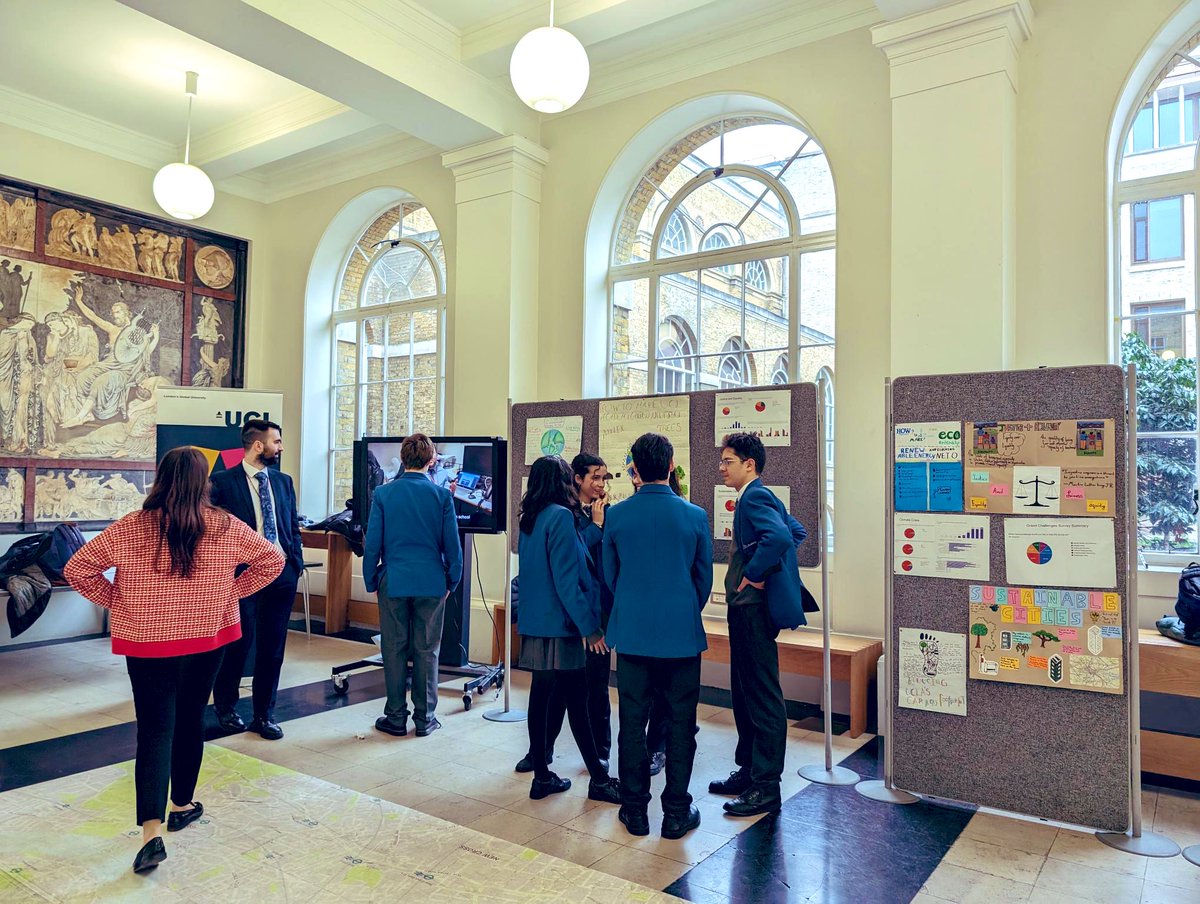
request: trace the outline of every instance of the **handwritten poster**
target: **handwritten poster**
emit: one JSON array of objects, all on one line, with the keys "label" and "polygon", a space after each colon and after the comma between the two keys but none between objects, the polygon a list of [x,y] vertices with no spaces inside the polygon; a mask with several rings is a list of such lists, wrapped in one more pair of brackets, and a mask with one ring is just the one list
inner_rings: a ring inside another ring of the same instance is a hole
[{"label": "handwritten poster", "polygon": [[[634,490],[627,471],[632,463],[630,449],[634,441],[644,433],[653,432],[665,435],[673,444],[676,471],[684,497],[688,496],[691,481],[690,452],[690,397],[683,395],[603,400],[599,404],[599,456],[604,459],[613,478],[608,484],[608,498],[613,504],[631,496]],[[715,455],[711,463],[714,477],[716,473]]]},{"label": "handwritten poster", "polygon": [[985,581],[990,579],[990,558],[989,547],[990,527],[989,518],[969,515],[913,514],[896,512],[894,516],[894,574]]},{"label": "handwritten poster", "polygon": [[791,445],[791,390],[754,390],[747,392],[719,393],[715,394],[715,443],[719,448],[726,434],[737,432],[747,432],[757,435],[766,447]]},{"label": "handwritten poster", "polygon": [[563,416],[559,417],[529,418],[526,422],[526,434],[525,465],[531,465],[541,456],[552,455],[561,457],[569,461],[582,450],[583,416]]},{"label": "handwritten poster", "polygon": [[1063,589],[972,585],[968,591],[971,639],[969,677],[975,679],[1118,694],[1122,692],[1124,647],[1120,595],[1112,592]]},{"label": "handwritten poster", "polygon": [[895,425],[894,506],[895,511],[924,511],[961,512],[963,508],[963,473],[961,445],[962,427],[960,422],[931,422]]},{"label": "handwritten poster", "polygon": [[963,479],[964,511],[982,513],[1111,517],[1116,516],[1115,433],[1112,419],[999,422],[967,422],[965,432],[967,449]]},{"label": "handwritten poster", "polygon": [[1116,584],[1114,527],[1112,519],[1062,518],[1004,518],[1006,574],[1006,581],[1011,584],[1089,588],[1114,588]]},{"label": "handwritten poster", "polygon": [[967,668],[966,657],[967,637],[963,634],[901,627],[898,660],[900,674],[898,703],[901,707],[966,716],[966,688]]},{"label": "handwritten poster", "polygon": [[[713,539],[732,540],[733,525],[737,499],[737,491],[731,488],[723,486],[716,486],[714,492]],[[784,506],[790,510],[790,486],[766,486],[773,494],[783,502]]]}]

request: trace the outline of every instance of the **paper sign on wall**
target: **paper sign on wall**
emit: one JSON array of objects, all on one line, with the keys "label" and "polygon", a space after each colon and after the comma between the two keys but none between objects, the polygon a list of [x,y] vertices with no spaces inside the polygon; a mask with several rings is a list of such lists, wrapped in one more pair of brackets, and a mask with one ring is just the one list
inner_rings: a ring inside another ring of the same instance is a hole
[{"label": "paper sign on wall", "polygon": [[958,422],[933,422],[895,425],[894,506],[895,511],[929,511],[958,512],[963,510],[963,467],[961,461],[961,445],[962,425]]},{"label": "paper sign on wall", "polygon": [[990,575],[989,520],[986,516],[894,513],[894,574],[987,581]]},{"label": "paper sign on wall", "polygon": [[715,444],[720,447],[725,435],[736,432],[752,433],[760,438],[764,446],[770,447],[791,446],[791,390],[755,390],[749,392],[719,393],[715,394],[715,418],[714,422]]},{"label": "paper sign on wall", "polygon": [[898,703],[901,707],[966,716],[966,657],[967,637],[963,634],[901,627],[898,662],[900,674]]},{"label": "paper sign on wall", "polygon": [[[713,539],[732,540],[733,525],[737,499],[737,490],[723,486],[716,486],[714,492]],[[790,486],[766,486],[784,505],[790,512]]]},{"label": "paper sign on wall", "polygon": [[525,465],[531,465],[539,458],[546,455],[553,455],[561,457],[569,461],[582,450],[583,416],[564,416],[559,417],[529,418],[526,422]]},{"label": "paper sign on wall", "polygon": [[[683,395],[604,400],[599,402],[599,455],[607,464],[614,479],[608,482],[608,498],[613,504],[632,495],[633,488],[627,470],[632,463],[630,449],[634,441],[644,433],[653,432],[665,435],[673,444],[676,469],[684,497],[688,498],[691,479],[690,454],[690,397]],[[715,476],[716,464],[715,456],[711,465]]]},{"label": "paper sign on wall", "polygon": [[1114,522],[1110,519],[1066,518],[1006,518],[1004,522],[1005,538],[1006,580],[1010,584],[1091,588],[1115,588],[1116,581]]}]

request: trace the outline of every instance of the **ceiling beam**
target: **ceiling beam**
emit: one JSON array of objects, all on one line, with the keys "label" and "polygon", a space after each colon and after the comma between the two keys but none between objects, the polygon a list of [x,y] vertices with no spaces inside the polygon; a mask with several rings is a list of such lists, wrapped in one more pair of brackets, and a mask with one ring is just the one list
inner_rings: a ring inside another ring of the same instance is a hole
[{"label": "ceiling beam", "polygon": [[432,44],[420,40],[420,29],[406,29],[396,20],[398,0],[327,0],[321,3],[286,0],[207,0],[203,3],[167,2],[163,0],[122,0],[118,1],[312,90],[375,120],[446,150],[504,135],[517,134],[537,141],[540,119],[506,88],[471,69],[447,52],[455,39],[430,16],[425,33],[442,36]]}]

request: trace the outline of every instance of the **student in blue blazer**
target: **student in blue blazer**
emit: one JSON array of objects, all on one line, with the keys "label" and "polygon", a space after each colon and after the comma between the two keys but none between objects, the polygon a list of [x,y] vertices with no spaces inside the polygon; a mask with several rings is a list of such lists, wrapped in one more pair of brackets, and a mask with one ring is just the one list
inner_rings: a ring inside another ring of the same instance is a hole
[{"label": "student in blue blazer", "polygon": [[726,779],[709,783],[711,792],[736,796],[723,807],[734,817],[777,811],[781,805],[780,787],[786,743],[786,710],[780,682],[776,639],[781,616],[793,627],[804,623],[804,598],[807,593],[799,576],[796,551],[806,536],[806,530],[759,480],[767,462],[763,442],[751,433],[733,433],[724,438],[719,467],[725,485],[739,491],[734,518],[732,551],[725,583],[729,632],[732,704],[739,738],[734,758],[738,768]]},{"label": "student in blue blazer", "polygon": [[560,458],[546,455],[533,463],[520,509],[518,550],[521,602],[518,626],[522,641],[520,664],[533,672],[528,708],[529,756],[534,769],[529,797],[536,800],[569,789],[572,783],[550,771],[547,760],[552,698],[557,692],[565,702],[571,731],[590,774],[589,799],[613,803],[621,802],[619,783],[610,777],[597,752],[587,712],[586,651],[600,652],[606,649],[601,631],[600,592],[589,569],[588,552],[576,528],[576,514],[579,504],[571,468]]},{"label": "student in blue blazer", "polygon": [[439,656],[447,595],[458,585],[462,575],[462,553],[451,492],[431,482],[428,473],[437,451],[429,436],[418,433],[406,438],[401,445],[402,474],[374,492],[364,546],[363,571],[367,591],[378,591],[382,654],[387,694],[384,715],[375,720],[376,729],[395,736],[407,735],[407,706],[408,660],[413,662],[412,691],[413,713],[417,737],[424,737],[441,727],[436,715]]},{"label": "student in blue blazer", "polygon": [[668,479],[675,467],[671,442],[664,436],[650,432],[638,438],[630,449],[633,463],[642,485],[635,495],[610,509],[604,533],[604,576],[615,596],[605,641],[616,650],[619,705],[619,771],[623,794],[619,819],[633,836],[649,834],[647,807],[650,800],[650,763],[645,730],[656,695],[667,713],[666,786],[661,798],[664,814],[662,837],[680,838],[700,824],[700,815],[688,790],[696,750],[695,723],[700,683],[700,654],[708,647],[701,612],[713,590],[711,529],[704,511],[672,492]]}]

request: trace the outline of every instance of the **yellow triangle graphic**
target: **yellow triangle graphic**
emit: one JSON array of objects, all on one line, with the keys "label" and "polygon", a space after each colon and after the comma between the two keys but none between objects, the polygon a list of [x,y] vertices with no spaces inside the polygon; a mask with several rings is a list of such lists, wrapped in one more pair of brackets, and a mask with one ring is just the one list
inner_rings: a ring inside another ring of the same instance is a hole
[{"label": "yellow triangle graphic", "polygon": [[201,447],[197,447],[205,457],[208,463],[210,474],[220,454],[218,450],[210,449]]}]

